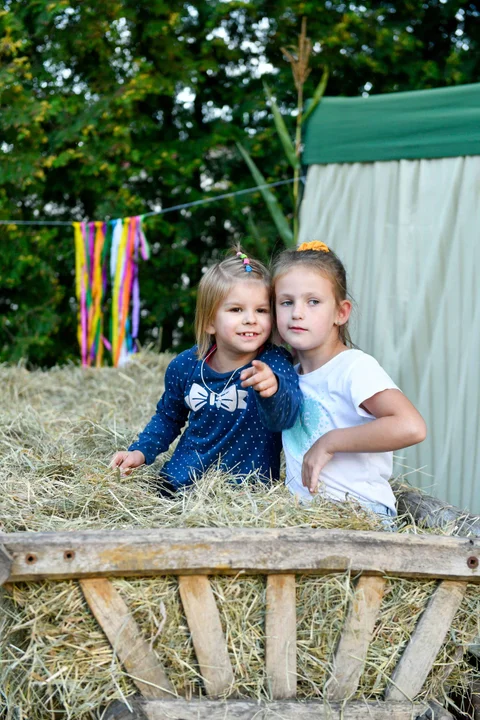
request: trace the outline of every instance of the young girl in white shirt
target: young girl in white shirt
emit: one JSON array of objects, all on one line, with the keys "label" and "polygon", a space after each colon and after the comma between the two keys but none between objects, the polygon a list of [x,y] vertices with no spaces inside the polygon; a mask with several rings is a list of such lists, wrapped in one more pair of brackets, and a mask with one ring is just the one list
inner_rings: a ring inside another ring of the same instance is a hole
[{"label": "young girl in white shirt", "polygon": [[303,406],[293,427],[283,432],[283,443],[286,459],[286,483],[292,493],[306,500],[318,491],[338,501],[353,499],[382,516],[396,516],[395,499],[389,483],[393,462],[393,451],[421,442],[426,437],[426,426],[420,414],[373,357],[351,346],[348,330],[351,303],[348,298],[345,269],[335,253],[323,243],[316,241],[300,245],[297,250],[286,250],[279,255],[273,266],[276,317],[279,335],[296,351],[298,364],[296,368],[304,398]]}]

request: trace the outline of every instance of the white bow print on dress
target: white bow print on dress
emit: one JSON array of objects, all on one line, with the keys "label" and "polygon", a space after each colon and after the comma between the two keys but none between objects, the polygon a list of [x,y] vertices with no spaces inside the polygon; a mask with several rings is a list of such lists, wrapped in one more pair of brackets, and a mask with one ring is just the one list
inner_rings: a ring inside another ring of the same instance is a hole
[{"label": "white bow print on dress", "polygon": [[232,412],[238,409],[246,409],[246,401],[247,391],[238,389],[233,385],[225,389],[221,392],[217,394],[198,384],[194,383],[185,397],[185,402],[191,410],[196,411],[208,404],[210,406],[223,409]]}]

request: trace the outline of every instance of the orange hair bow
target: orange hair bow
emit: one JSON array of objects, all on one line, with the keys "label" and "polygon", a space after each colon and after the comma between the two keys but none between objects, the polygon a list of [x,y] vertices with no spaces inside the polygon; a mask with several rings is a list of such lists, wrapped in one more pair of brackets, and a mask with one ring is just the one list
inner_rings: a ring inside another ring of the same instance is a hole
[{"label": "orange hair bow", "polygon": [[324,252],[328,253],[330,251],[327,245],[320,241],[312,241],[310,242],[305,242],[300,245],[297,249],[298,252],[310,250]]}]

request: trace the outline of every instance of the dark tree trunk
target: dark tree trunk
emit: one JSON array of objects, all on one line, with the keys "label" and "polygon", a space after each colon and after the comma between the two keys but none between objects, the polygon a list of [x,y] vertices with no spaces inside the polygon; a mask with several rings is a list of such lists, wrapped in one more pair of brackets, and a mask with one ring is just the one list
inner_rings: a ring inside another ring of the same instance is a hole
[{"label": "dark tree trunk", "polygon": [[480,537],[480,516],[473,515],[459,509],[408,485],[395,481],[392,486],[396,496],[399,515],[407,514],[411,516],[417,524],[430,528],[444,528],[454,524],[453,534],[457,536],[467,536]]}]

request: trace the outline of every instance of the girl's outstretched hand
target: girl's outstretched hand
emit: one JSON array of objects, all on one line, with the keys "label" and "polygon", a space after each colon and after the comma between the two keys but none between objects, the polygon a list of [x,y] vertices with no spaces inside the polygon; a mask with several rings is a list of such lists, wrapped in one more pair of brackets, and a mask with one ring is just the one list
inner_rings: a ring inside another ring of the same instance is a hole
[{"label": "girl's outstretched hand", "polygon": [[315,494],[318,490],[319,480],[320,473],[325,466],[333,457],[334,453],[327,450],[326,445],[325,436],[321,436],[304,455],[302,467],[302,484],[308,489],[311,494]]},{"label": "girl's outstretched hand", "polygon": [[133,469],[145,463],[145,457],[143,453],[137,449],[133,451],[121,451],[116,453],[113,457],[110,464],[110,468],[119,468],[120,472],[125,475],[130,474]]},{"label": "girl's outstretched hand", "polygon": [[241,373],[240,378],[242,387],[246,388],[252,386],[264,399],[272,396],[278,391],[278,381],[276,376],[267,364],[258,360],[252,360],[252,367],[248,368]]}]

